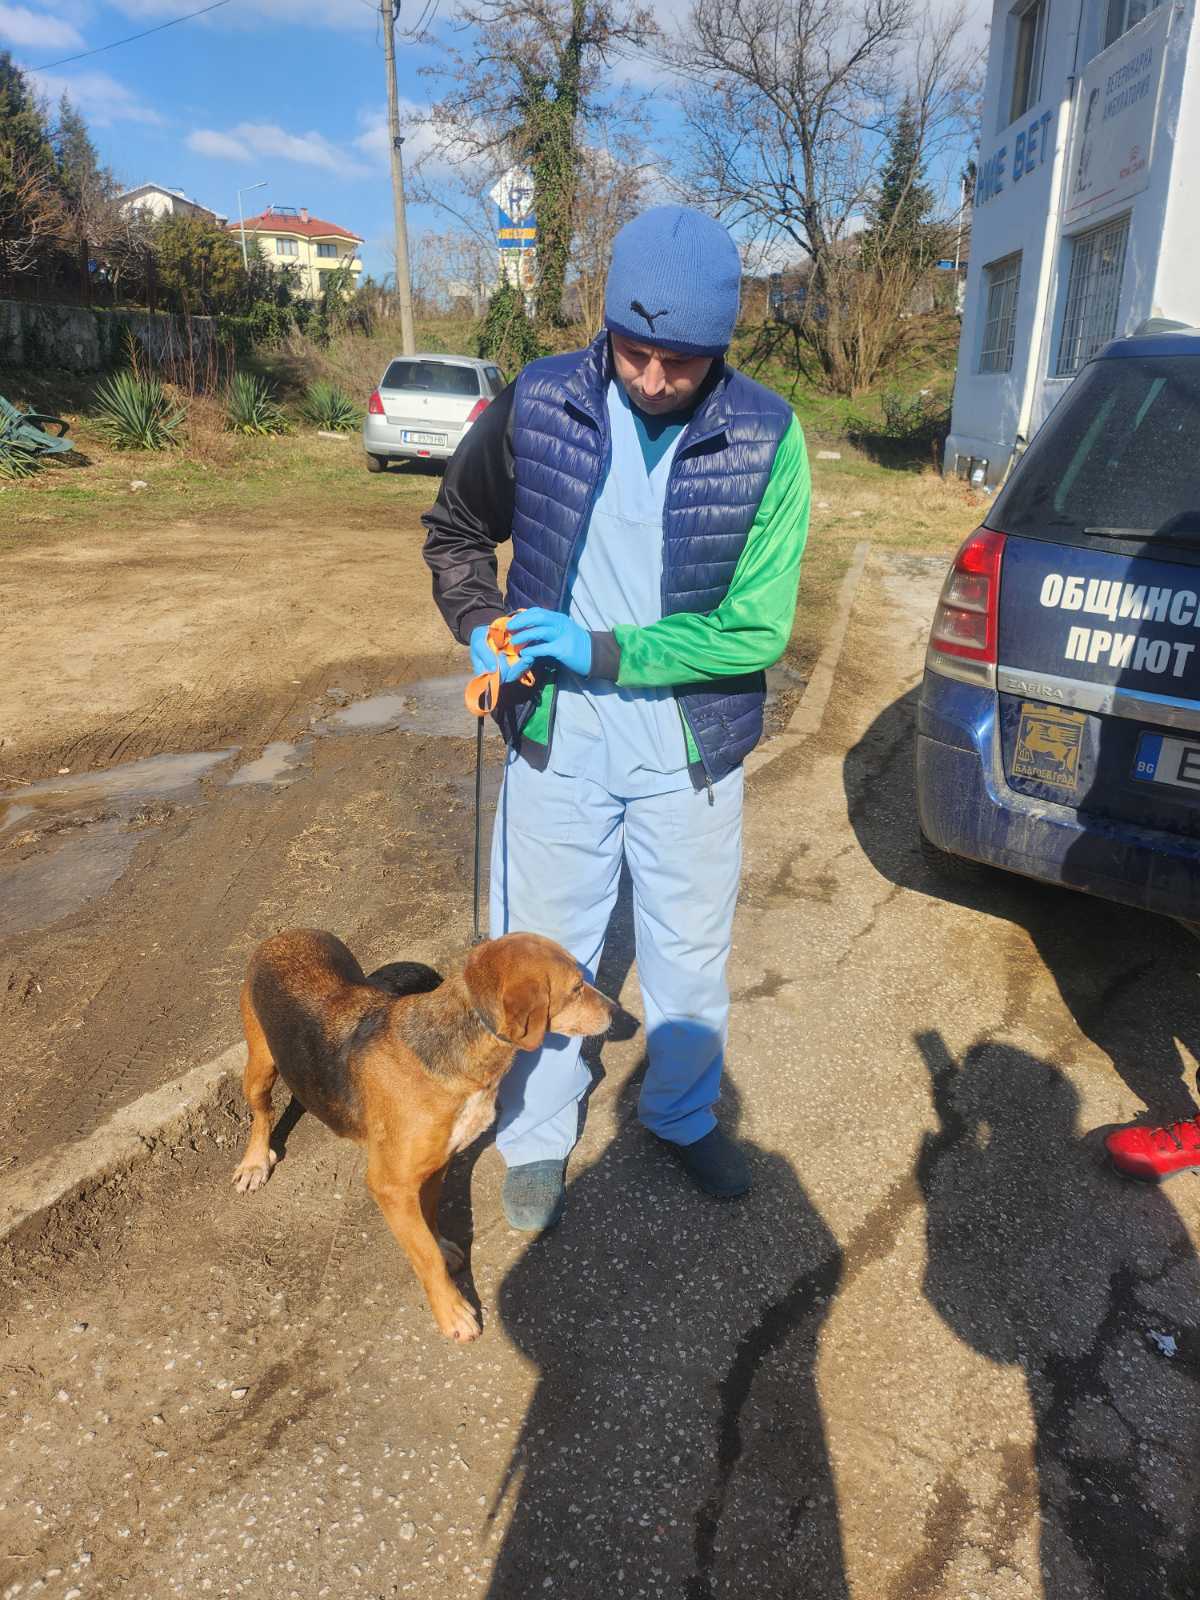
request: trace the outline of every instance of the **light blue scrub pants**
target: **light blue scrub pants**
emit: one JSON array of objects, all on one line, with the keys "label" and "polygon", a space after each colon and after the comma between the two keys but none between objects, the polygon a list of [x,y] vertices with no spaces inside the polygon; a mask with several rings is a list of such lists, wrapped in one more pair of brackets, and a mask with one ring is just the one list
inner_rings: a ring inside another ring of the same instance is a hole
[{"label": "light blue scrub pants", "polygon": [[[693,1143],[715,1127],[713,1111],[724,1063],[729,997],[725,974],[741,868],[743,774],[740,768],[713,786],[714,801],[690,788],[625,800],[589,778],[537,771],[510,754],[497,813],[491,856],[490,928],[493,937],[516,931],[537,932],[563,944],[594,979],[618,890],[622,856],[627,860],[633,887],[637,968],[643,997],[649,1066],[640,1097],[639,1118],[651,1131],[681,1145]],[[578,1137],[578,1106],[591,1082],[578,1039],[548,1034],[540,1050],[520,1053],[499,1089],[497,1144],[508,1166],[567,1157]]]}]

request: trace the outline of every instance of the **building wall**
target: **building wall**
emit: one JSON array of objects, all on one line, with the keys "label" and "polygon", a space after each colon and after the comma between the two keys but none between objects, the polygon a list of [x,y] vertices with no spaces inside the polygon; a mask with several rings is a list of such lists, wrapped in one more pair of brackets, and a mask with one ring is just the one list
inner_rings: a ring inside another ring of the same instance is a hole
[{"label": "building wall", "polygon": [[[1075,237],[1128,214],[1129,238],[1117,309],[1116,333],[1129,332],[1153,313],[1200,323],[1200,276],[1186,284],[1185,262],[1200,246],[1200,208],[1179,203],[1189,151],[1200,158],[1200,108],[1183,104],[1193,50],[1192,7],[1164,5],[1102,51],[1107,0],[1050,0],[1045,23],[1040,94],[1024,115],[1010,123],[1011,65],[1019,19],[1006,0],[997,0],[993,15],[970,262],[951,429],[945,460],[950,471],[959,457],[985,459],[989,485],[1002,478],[1019,436],[1029,439],[1071,381],[1055,375]],[[987,311],[988,267],[1019,251],[1022,257],[1011,370],[1005,372],[979,371]],[[1138,146],[1139,131],[1153,129],[1150,149]]]},{"label": "building wall", "polygon": [[171,215],[195,216],[213,221],[217,221],[217,215],[209,209],[193,203],[160,189],[153,189],[135,199],[124,202],[123,209],[143,211],[159,218]]},{"label": "building wall", "polygon": [[[300,294],[316,299],[321,291],[320,271],[334,269],[348,264],[356,275],[361,275],[362,265],[356,241],[334,237],[328,240],[315,240],[303,235],[291,235],[282,229],[260,232],[246,229],[247,242],[254,238],[258,240],[272,266],[299,267]],[[283,253],[276,248],[279,239],[292,239],[296,245],[296,254]],[[318,255],[317,246],[322,243],[332,244],[337,252],[334,257],[324,258]]]}]

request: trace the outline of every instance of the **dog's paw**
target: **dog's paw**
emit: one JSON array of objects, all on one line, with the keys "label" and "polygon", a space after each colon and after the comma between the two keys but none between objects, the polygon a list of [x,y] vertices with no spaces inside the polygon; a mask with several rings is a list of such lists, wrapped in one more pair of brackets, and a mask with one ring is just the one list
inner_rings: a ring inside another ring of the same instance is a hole
[{"label": "dog's paw", "polygon": [[438,1241],[439,1247],[448,1271],[453,1275],[461,1270],[465,1262],[465,1256],[463,1251],[457,1243],[444,1237],[439,1237]]},{"label": "dog's paw", "polygon": [[278,1154],[273,1150],[269,1150],[266,1162],[246,1158],[236,1170],[232,1182],[241,1194],[252,1193],[266,1183],[278,1159]]},{"label": "dog's paw", "polygon": [[474,1311],[461,1296],[456,1296],[434,1312],[439,1327],[446,1336],[458,1343],[469,1343],[478,1338],[481,1332],[480,1323]]}]

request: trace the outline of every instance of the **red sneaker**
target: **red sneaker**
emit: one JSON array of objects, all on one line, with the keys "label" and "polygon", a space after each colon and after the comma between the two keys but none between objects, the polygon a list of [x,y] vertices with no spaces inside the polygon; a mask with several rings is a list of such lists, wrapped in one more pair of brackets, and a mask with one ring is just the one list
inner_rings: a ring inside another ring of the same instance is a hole
[{"label": "red sneaker", "polygon": [[1104,1141],[1114,1166],[1125,1175],[1143,1180],[1158,1181],[1190,1168],[1200,1167],[1200,1116],[1161,1127],[1132,1126],[1109,1133]]}]

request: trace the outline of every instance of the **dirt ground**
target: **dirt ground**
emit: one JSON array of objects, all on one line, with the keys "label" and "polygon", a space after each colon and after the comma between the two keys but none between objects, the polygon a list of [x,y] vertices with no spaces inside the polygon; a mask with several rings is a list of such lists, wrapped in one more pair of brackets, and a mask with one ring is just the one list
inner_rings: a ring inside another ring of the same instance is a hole
[{"label": "dirt ground", "polygon": [[[636,1124],[640,1033],[604,1042],[561,1228],[532,1243],[503,1224],[497,1156],[482,1139],[453,1167],[446,1231],[469,1246],[467,1288],[483,1308],[484,1338],[465,1351],[442,1341],[363,1186],[361,1154],[301,1117],[270,1184],[250,1199],[229,1186],[246,1121],[232,1099],[190,1143],[158,1147],[131,1177],[98,1188],[0,1256],[5,1429],[0,1439],[0,1593],[6,1600],[273,1594],[292,1600],[556,1596],[593,1600],[1195,1600],[1199,1594],[1200,1182],[1190,1175],[1160,1191],[1118,1183],[1099,1154],[1105,1126],[1190,1105],[1197,1054],[1197,944],[1172,922],[1005,877],[959,888],[933,875],[916,848],[910,775],[914,692],[941,560],[872,555],[820,734],[750,778],[745,872],[733,953],[734,1025],[722,1116],[746,1143],[757,1184],[743,1204],[703,1203]],[[18,1126],[27,1150],[180,1059],[230,1041],[232,993],[243,949],[278,917],[336,926],[366,960],[440,957],[465,931],[467,808],[449,809],[470,771],[470,743],[406,727],[324,734],[272,783],[221,788],[218,768],[148,837],[112,888],[29,943],[40,964],[34,986],[10,988],[5,1027],[28,1006],[54,1063],[107,1087],[86,1106],[61,1088],[26,1097]],[[626,922],[618,921],[600,981],[638,1011]],[[413,684],[399,710],[411,723],[443,715],[442,690]]]}]

